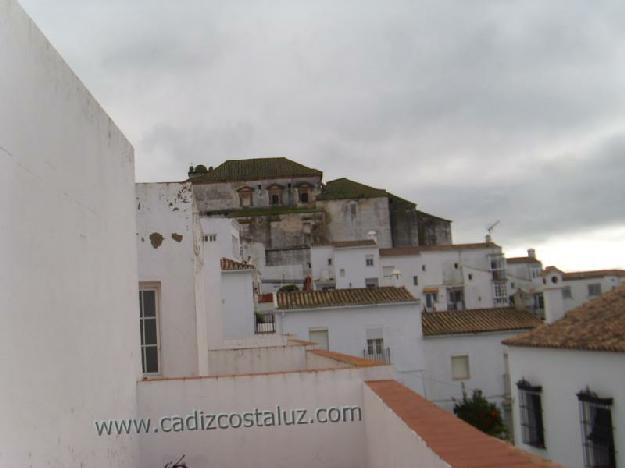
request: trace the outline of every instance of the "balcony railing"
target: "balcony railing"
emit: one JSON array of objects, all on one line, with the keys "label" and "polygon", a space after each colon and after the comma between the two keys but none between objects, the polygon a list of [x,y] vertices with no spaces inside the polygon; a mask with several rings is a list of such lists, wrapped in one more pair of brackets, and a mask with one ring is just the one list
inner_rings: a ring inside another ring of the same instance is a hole
[{"label": "balcony railing", "polygon": [[255,334],[271,334],[276,332],[275,319],[275,313],[260,313],[256,312],[255,315]]},{"label": "balcony railing", "polygon": [[390,348],[386,348],[381,351],[383,352],[377,353],[369,353],[367,347],[363,351],[363,356],[365,359],[379,361],[383,362],[386,364],[391,364],[391,357]]}]

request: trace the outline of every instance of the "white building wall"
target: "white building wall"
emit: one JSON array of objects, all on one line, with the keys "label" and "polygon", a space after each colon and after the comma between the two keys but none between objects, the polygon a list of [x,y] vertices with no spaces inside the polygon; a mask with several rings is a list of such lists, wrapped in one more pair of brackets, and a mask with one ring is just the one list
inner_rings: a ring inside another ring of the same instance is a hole
[{"label": "white building wall", "polygon": [[[464,287],[465,308],[472,309],[494,307],[492,275],[489,263],[489,254],[501,252],[499,248],[495,248],[458,250],[430,251],[425,250],[414,255],[396,256],[381,256],[380,261],[383,272],[392,268],[398,269],[400,273],[399,285],[406,287],[414,297],[421,301],[423,307],[425,304],[424,289],[438,288],[436,311],[448,310],[447,288]],[[382,279],[382,286],[389,286],[394,285],[392,278],[385,274]],[[415,284],[415,276],[418,284]]]},{"label": "white building wall", "polygon": [[372,391],[368,386],[363,385],[367,452],[367,468],[447,468],[451,466],[433,452],[419,435],[408,428],[404,421],[383,402],[381,398]]},{"label": "white building wall", "polygon": [[254,297],[253,282],[254,270],[222,271],[223,318],[224,334],[224,338],[242,338],[254,335]]},{"label": "white building wall", "polygon": [[564,306],[566,311],[570,310],[579,306],[592,299],[598,297],[589,295],[589,285],[594,284],[600,284],[602,293],[608,292],[621,284],[625,282],[625,277],[609,276],[598,278],[594,278],[575,280],[565,280],[562,285],[564,287],[570,287],[572,297],[564,299]]},{"label": "white building wall", "polygon": [[138,440],[134,437],[107,439],[98,437],[92,421],[121,414],[136,415],[136,382],[140,375],[135,230],[133,149],[127,140],[14,0],[0,0],[0,187],[0,259],[0,373],[2,377],[0,396],[0,467],[135,467],[138,463]]},{"label": "white building wall", "polygon": [[367,330],[383,329],[384,347],[390,348],[391,362],[397,371],[397,379],[419,393],[424,393],[421,374],[425,366],[421,341],[421,314],[418,305],[414,304],[388,304],[369,306],[341,307],[278,312],[278,330],[284,333],[291,333],[304,340],[309,340],[309,329],[328,329],[329,350],[362,357],[367,344]]},{"label": "white building wall", "polygon": [[[454,405],[454,399],[458,400],[462,398],[462,385],[463,383],[469,396],[475,388],[481,390],[487,399],[501,405],[505,393],[504,376],[506,372],[504,355],[506,350],[501,341],[519,333],[511,332],[496,332],[465,335],[448,335],[423,338],[423,347],[427,370],[425,374],[427,398],[441,407],[448,410],[452,410]],[[464,356],[468,356],[470,378],[465,380],[454,380],[452,374],[452,367],[451,362],[452,356]]]},{"label": "white building wall", "polygon": [[[360,247],[338,248],[334,249],[334,261],[336,284],[336,289],[357,288],[362,288],[366,287],[365,279],[370,278],[378,278],[379,283],[381,278],[379,255],[379,248],[375,247]],[[367,266],[366,262],[367,255],[373,257],[373,266]]]},{"label": "white building wall", "polygon": [[[318,423],[289,426],[237,428],[144,435],[141,440],[141,468],[162,467],[166,462],[185,454],[189,467],[217,466],[223,468],[290,468],[295,467],[360,468],[366,465],[366,448],[364,414],[363,420],[343,423]],[[210,413],[252,412],[256,409],[272,411],[278,406],[283,409],[307,409],[312,413],[315,409],[344,406],[363,406],[362,389],[365,371],[357,369],[336,369],[332,370],[272,374],[257,376],[246,376],[139,382],[138,389],[141,415],[156,420],[163,416],[192,414],[194,410]]]},{"label": "white building wall", "polygon": [[[580,468],[584,467],[579,414],[579,406],[576,394],[587,387],[601,397],[609,397],[615,399],[612,411],[616,451],[616,466],[625,466],[625,387],[624,383],[625,369],[625,355],[621,353],[587,352],[582,351],[535,348],[508,347],[512,389],[516,444],[524,449],[555,461],[568,468]],[[542,386],[542,400],[543,418],[546,450],[538,449],[522,443],[519,421],[518,392],[515,383],[524,378],[533,385]]]},{"label": "white building wall", "polygon": [[198,375],[198,346],[196,332],[196,319],[195,270],[193,197],[190,183],[140,183],[136,185],[137,209],[137,243],[139,282],[158,285],[160,293],[159,322],[160,357],[161,375],[168,376]]}]

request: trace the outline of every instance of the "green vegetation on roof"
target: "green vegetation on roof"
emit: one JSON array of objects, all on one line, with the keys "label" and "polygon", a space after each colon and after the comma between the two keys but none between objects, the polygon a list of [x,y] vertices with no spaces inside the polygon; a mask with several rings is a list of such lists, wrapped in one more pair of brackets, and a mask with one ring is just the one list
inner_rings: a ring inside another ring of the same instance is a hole
[{"label": "green vegetation on roof", "polygon": [[215,168],[209,168],[206,172],[200,171],[192,172],[190,180],[194,183],[203,183],[258,180],[278,178],[303,177],[321,177],[323,172],[303,165],[284,157],[273,157],[271,158],[263,158],[236,160],[227,160]]},{"label": "green vegetation on roof", "polygon": [[340,178],[329,182],[325,186],[321,194],[317,196],[317,200],[351,199],[375,198],[388,197],[389,194],[383,189],[374,188],[351,180],[346,178]]}]

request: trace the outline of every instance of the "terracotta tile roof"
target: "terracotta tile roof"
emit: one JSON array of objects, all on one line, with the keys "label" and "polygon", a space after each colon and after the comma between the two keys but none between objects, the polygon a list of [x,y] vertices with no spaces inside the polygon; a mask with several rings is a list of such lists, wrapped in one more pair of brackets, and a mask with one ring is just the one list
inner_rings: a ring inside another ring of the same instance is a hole
[{"label": "terracotta tile roof", "polygon": [[195,184],[236,181],[248,181],[279,178],[304,177],[322,177],[322,172],[316,169],[310,168],[284,157],[272,157],[270,158],[262,158],[235,160],[227,160],[212,170],[209,167],[208,172],[193,176],[189,180]]},{"label": "terracotta tile roof", "polygon": [[420,246],[398,247],[396,248],[380,249],[380,256],[385,256],[389,257],[394,256],[410,256],[419,254],[423,252],[438,251],[470,250],[489,249],[496,248],[501,249],[500,246],[492,242],[484,242],[482,243],[452,244],[440,245]]},{"label": "terracotta tile roof", "polygon": [[566,281],[586,279],[601,278],[610,276],[619,277],[625,277],[625,270],[615,269],[610,270],[600,270],[584,271],[565,273],[563,275],[563,280]]},{"label": "terracotta tile roof", "polygon": [[370,360],[350,355],[318,349],[308,351],[311,353],[337,361],[342,362],[351,366],[356,367],[368,367],[385,366],[386,364],[382,361]]},{"label": "terracotta tile roof", "polygon": [[224,271],[252,270],[254,270],[256,266],[247,263],[235,261],[235,260],[227,258],[221,258],[221,270]]},{"label": "terracotta tile roof", "polygon": [[493,308],[489,309],[478,309],[459,311],[422,313],[423,336],[431,336],[457,334],[464,334],[499,331],[522,330],[533,329],[543,323],[531,313],[513,308]]},{"label": "terracotta tile roof", "polygon": [[524,256],[526,257],[516,257],[506,258],[506,262],[509,264],[542,264],[539,260],[534,257]]},{"label": "terracotta tile roof", "polygon": [[448,412],[440,408],[394,380],[366,381],[367,386],[411,429],[419,436],[432,451],[454,468],[476,468],[480,467],[498,468],[502,467],[513,468],[528,468],[532,467],[555,468],[560,466],[514,447],[508,443],[487,435]]},{"label": "terracotta tile roof", "polygon": [[380,288],[362,288],[329,290],[281,292],[277,294],[278,308],[283,310],[294,309],[307,309],[339,306],[362,305],[367,305],[391,303],[408,303],[417,301],[405,288],[382,287]]},{"label": "terracotta tile roof", "polygon": [[375,198],[388,197],[389,195],[386,190],[373,187],[356,182],[346,178],[341,178],[327,182],[323,189],[321,194],[317,196],[317,200],[351,199]]},{"label": "terracotta tile roof", "polygon": [[505,345],[531,347],[571,349],[592,351],[625,352],[625,283],[617,288],[602,295],[566,313],[564,317],[553,323],[543,325],[530,332],[519,335],[504,341]]}]

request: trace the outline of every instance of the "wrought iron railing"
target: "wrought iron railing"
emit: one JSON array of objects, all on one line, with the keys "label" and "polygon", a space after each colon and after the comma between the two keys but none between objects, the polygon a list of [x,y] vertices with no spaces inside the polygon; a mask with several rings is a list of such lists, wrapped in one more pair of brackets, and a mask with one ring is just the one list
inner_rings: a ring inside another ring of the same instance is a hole
[{"label": "wrought iron railing", "polygon": [[260,313],[256,312],[255,315],[255,334],[271,334],[276,332],[275,319],[275,313]]},{"label": "wrought iron railing", "polygon": [[363,356],[365,359],[379,361],[383,362],[386,364],[391,364],[391,357],[390,348],[386,348],[381,351],[383,352],[375,353],[377,352],[370,353],[366,347],[363,351]]}]

